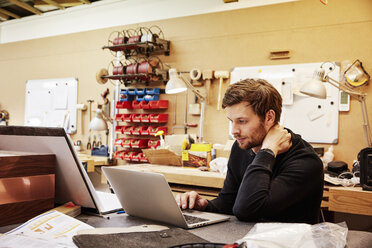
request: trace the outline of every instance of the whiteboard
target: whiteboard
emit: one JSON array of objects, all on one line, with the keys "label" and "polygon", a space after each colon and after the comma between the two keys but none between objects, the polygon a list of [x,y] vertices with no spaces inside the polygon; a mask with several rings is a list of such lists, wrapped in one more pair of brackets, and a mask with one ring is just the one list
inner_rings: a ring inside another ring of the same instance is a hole
[{"label": "whiteboard", "polygon": [[78,81],[77,78],[60,78],[58,79],[30,80],[26,81],[25,104],[25,126],[59,127],[63,127],[67,133],[76,133],[77,109],[76,111],[77,99],[77,85]]},{"label": "whiteboard", "polygon": [[[283,100],[282,112],[280,124],[290,129],[294,132],[301,135],[304,140],[311,143],[338,143],[338,120],[339,90],[326,82],[327,99],[319,99],[301,94],[299,91],[302,85],[311,79],[315,70],[320,67],[322,63],[307,63],[305,64],[293,64],[269,66],[241,67],[237,67],[232,69],[230,84],[235,83],[243,79],[250,78],[261,78],[266,80],[275,87],[282,96]],[[339,81],[339,66],[332,70],[328,70],[323,66],[330,77]],[[230,138],[232,138],[230,124],[229,131]]]}]

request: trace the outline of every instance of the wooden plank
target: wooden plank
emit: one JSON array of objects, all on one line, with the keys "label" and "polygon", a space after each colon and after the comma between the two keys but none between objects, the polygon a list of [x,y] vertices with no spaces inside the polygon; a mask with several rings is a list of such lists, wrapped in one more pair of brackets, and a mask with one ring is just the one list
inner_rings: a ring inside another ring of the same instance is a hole
[{"label": "wooden plank", "polygon": [[60,9],[64,9],[66,8],[55,1],[51,0],[42,0],[47,3],[48,3],[48,4],[56,7]]},{"label": "wooden plank", "polygon": [[0,151],[0,178],[22,177],[40,175],[46,175],[55,173],[55,154],[46,154],[26,153],[10,151]]},{"label": "wooden plank", "polygon": [[5,14],[1,13],[0,12],[0,17],[6,20],[10,19],[9,18],[9,16]]},{"label": "wooden plank", "polygon": [[[65,7],[72,7],[84,4],[78,0],[54,0],[57,4],[62,6]],[[49,6],[49,4],[42,0],[35,0],[34,3],[34,7],[45,7]]]},{"label": "wooden plank", "polygon": [[18,6],[31,12],[35,14],[40,15],[43,13],[40,11],[28,4],[17,0],[7,0],[10,2]]},{"label": "wooden plank", "polygon": [[138,164],[134,165],[130,165],[120,166],[126,169],[159,173],[163,174],[169,183],[175,183],[179,184],[199,186],[217,188],[222,188],[224,183],[225,176],[221,175],[220,173],[207,171],[205,172],[199,170],[195,168],[191,168],[168,166],[155,165],[143,164]]},{"label": "wooden plank", "polygon": [[364,191],[359,187],[350,188],[342,187],[330,187],[329,190],[330,195],[329,196],[329,210],[332,211],[364,215],[368,215],[372,216],[372,191]]},{"label": "wooden plank", "polygon": [[18,19],[22,18],[21,17],[13,13],[2,8],[0,8],[0,12],[4,14],[12,17]]}]

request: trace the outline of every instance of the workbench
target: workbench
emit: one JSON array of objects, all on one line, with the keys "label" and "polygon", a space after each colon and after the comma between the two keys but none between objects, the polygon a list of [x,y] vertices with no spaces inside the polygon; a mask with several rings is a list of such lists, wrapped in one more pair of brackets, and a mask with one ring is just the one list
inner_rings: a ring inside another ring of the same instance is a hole
[{"label": "workbench", "polygon": [[225,176],[217,172],[205,171],[201,171],[195,168],[191,168],[170,166],[159,165],[143,164],[132,164],[130,165],[118,166],[126,169],[139,171],[159,173],[163,174],[168,182],[171,188],[174,193],[181,193],[193,190],[197,192],[202,196],[207,199],[213,199],[218,196],[218,194],[223,186],[224,182]]},{"label": "workbench", "polygon": [[[164,175],[174,193],[181,193],[193,190],[197,192],[206,199],[213,199],[218,196],[219,191],[222,189],[225,177],[219,173],[207,171],[201,171],[195,168],[190,168],[170,166],[145,164],[132,164],[130,165],[121,166],[122,168],[139,171],[160,173]],[[365,191],[360,187],[335,187],[325,186],[322,204],[321,205],[322,208],[329,211],[365,215],[372,216],[372,191]]]}]

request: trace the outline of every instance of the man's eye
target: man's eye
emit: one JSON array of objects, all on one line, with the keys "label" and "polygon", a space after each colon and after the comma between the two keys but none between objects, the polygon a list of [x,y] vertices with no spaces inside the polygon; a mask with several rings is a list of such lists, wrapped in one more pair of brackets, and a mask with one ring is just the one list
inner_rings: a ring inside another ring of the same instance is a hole
[{"label": "man's eye", "polygon": [[248,122],[245,120],[239,120],[239,123],[242,124],[246,124]]}]

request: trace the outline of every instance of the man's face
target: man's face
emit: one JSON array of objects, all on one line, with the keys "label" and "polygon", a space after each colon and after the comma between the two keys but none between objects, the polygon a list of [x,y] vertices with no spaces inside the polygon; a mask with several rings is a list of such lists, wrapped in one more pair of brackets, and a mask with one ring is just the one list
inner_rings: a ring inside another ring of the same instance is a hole
[{"label": "man's face", "polygon": [[241,103],[226,107],[227,113],[227,117],[232,123],[232,134],[237,141],[241,149],[247,150],[251,148],[254,150],[258,150],[261,146],[264,139],[267,133],[264,123],[257,114],[255,114],[251,106],[246,102],[241,102]]}]

